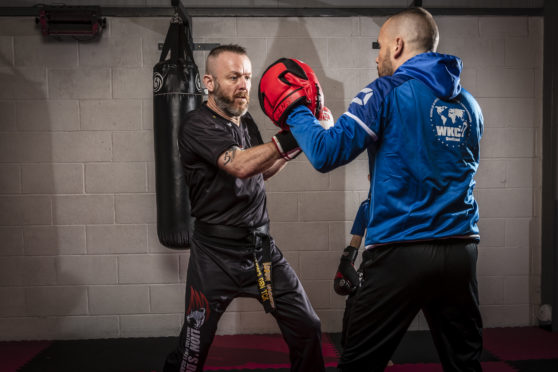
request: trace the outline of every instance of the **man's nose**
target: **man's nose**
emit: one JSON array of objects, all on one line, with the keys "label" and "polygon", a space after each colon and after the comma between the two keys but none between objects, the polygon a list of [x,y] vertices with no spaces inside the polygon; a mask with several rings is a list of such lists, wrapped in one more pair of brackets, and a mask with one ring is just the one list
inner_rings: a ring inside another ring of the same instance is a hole
[{"label": "man's nose", "polygon": [[249,80],[247,78],[243,77],[242,76],[239,80],[239,89],[248,90],[249,86]]}]

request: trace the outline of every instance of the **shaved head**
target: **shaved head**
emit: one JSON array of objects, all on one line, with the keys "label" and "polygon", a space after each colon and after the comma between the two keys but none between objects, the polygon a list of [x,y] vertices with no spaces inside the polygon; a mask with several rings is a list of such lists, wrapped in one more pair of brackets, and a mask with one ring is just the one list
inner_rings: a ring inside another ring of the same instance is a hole
[{"label": "shaved head", "polygon": [[423,8],[417,7],[406,9],[389,18],[382,26],[378,37],[379,51],[376,61],[379,77],[388,76],[393,74],[402,63],[418,54],[429,52],[435,52],[437,48],[439,39],[438,28],[431,14]]},{"label": "shaved head", "polygon": [[420,53],[432,51],[435,52],[438,46],[439,36],[438,28],[431,14],[421,7],[413,7],[405,10],[389,18],[385,24],[388,35],[393,38],[397,37],[401,37],[412,51]]},{"label": "shaved head", "polygon": [[239,45],[235,44],[228,44],[226,45],[221,45],[214,48],[210,51],[206,60],[206,74],[214,75],[215,69],[215,63],[217,58],[224,52],[228,52],[240,55],[247,55],[245,48]]}]

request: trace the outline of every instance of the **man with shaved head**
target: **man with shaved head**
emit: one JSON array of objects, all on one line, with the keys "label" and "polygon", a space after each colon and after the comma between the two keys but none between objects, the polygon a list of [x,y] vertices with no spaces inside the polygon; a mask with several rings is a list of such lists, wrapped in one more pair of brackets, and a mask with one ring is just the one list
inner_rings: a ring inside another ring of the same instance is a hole
[{"label": "man with shaved head", "polygon": [[[380,52],[377,59],[378,73],[380,77],[393,75],[398,66],[413,56],[428,51],[436,51],[439,39],[438,28],[432,16],[427,12],[418,8],[412,8],[411,10],[405,11],[395,15],[388,19],[381,28],[378,40],[380,47]],[[391,56],[392,50],[391,46],[395,48],[393,53],[403,53],[392,60]],[[392,66],[393,62],[397,66]],[[381,45],[385,45],[384,49]]]},{"label": "man with shaved head", "polygon": [[475,175],[478,168],[480,140],[483,130],[483,117],[476,100],[460,84],[462,61],[454,56],[436,53],[439,38],[437,25],[429,12],[420,7],[407,9],[389,18],[381,28],[378,40],[380,49],[376,60],[379,77],[360,91],[334,125],[328,129],[323,128],[308,108],[303,105],[288,107],[287,124],[305,154],[316,169],[326,172],[350,162],[364,151],[368,152],[371,183],[365,246],[358,273],[353,266],[356,253],[347,247],[342,256],[335,280],[336,286],[341,282],[349,293],[343,321],[343,351],[339,364],[340,371],[347,372],[383,371],[408,328],[421,309],[430,328],[444,371],[481,371],[482,323],[479,308],[476,273],[479,211],[473,192]]}]

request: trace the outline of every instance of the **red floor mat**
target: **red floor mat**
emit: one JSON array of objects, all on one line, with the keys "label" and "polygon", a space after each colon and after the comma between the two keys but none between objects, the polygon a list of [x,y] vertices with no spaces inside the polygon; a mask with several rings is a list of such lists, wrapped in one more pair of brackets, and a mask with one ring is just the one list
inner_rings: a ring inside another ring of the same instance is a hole
[{"label": "red floor mat", "polygon": [[[209,353],[205,368],[205,370],[224,370],[247,369],[270,368],[290,368],[288,348],[281,335],[235,335],[233,336],[219,336],[215,338]],[[332,367],[337,366],[337,361],[339,356],[335,347],[327,334],[323,334],[322,339],[322,348],[326,367]]]},{"label": "red floor mat", "polygon": [[[0,372],[15,372],[19,366],[23,372],[160,372],[162,364],[168,352],[176,346],[176,336],[155,338],[110,339],[39,342],[0,342]],[[534,327],[484,329],[484,349],[481,361],[484,372],[558,372],[558,334]],[[206,367],[207,371],[289,372],[288,347],[280,335],[235,335],[233,336],[217,336],[211,348]],[[438,357],[429,333],[425,331],[414,331],[407,334],[392,359],[395,365],[386,369],[386,372],[442,372]],[[323,334],[322,346],[328,372],[336,370],[339,346],[339,334]]]},{"label": "red floor mat", "polygon": [[49,341],[22,341],[20,342],[0,342],[0,372],[14,372],[21,366],[33,358],[37,354],[53,343]]}]

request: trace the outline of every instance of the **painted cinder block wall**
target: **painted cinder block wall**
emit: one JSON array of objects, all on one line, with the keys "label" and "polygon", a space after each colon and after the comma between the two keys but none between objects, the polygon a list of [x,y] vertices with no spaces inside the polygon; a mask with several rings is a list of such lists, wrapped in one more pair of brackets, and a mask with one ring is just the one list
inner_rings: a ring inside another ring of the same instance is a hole
[{"label": "painted cinder block wall", "polygon": [[[0,340],[93,338],[177,335],[183,318],[184,285],[189,253],[169,250],[157,243],[156,228],[152,108],[152,68],[159,58],[158,44],[165,39],[169,18],[107,18],[108,27],[98,43],[43,41],[32,17],[0,18]],[[481,102],[486,122],[476,194],[480,205],[481,242],[478,269],[482,313],[486,327],[532,325],[540,302],[540,267],[542,18],[510,17],[437,16],[441,34],[439,52],[458,54],[464,61],[463,85]],[[319,315],[324,331],[340,331],[344,300],[332,291],[332,280],[341,250],[348,244],[350,226],[358,206],[368,193],[367,160],[364,154],[348,165],[325,175],[314,171],[303,155],[290,163],[285,170],[266,184],[273,236],[299,275]],[[283,56],[302,58],[316,70],[325,91],[326,103],[338,118],[355,94],[377,76],[374,60],[378,51],[370,49],[385,18],[354,17],[294,18],[225,18],[193,18],[194,41],[200,43],[238,43],[246,46],[252,59],[254,76],[251,109],[267,141],[277,130],[260,111],[256,95],[258,79],[267,65]],[[219,333],[279,332],[275,324],[256,301],[241,299],[234,301],[220,323]],[[195,58],[203,74],[206,52],[195,52]],[[426,329],[426,321],[419,315],[411,329]]]}]

